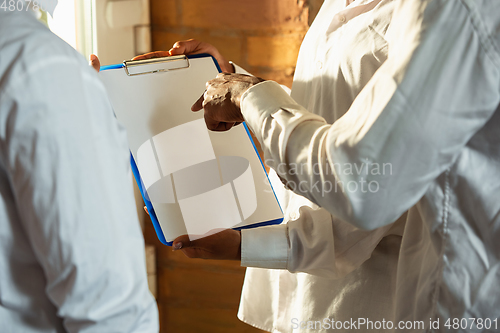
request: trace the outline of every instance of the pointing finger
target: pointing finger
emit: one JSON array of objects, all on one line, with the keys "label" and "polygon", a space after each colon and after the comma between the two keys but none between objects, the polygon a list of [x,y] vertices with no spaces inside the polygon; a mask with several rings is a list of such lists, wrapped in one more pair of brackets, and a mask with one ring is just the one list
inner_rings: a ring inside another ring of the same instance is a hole
[{"label": "pointing finger", "polygon": [[192,105],[191,110],[195,112],[201,110],[203,108],[204,94]]}]

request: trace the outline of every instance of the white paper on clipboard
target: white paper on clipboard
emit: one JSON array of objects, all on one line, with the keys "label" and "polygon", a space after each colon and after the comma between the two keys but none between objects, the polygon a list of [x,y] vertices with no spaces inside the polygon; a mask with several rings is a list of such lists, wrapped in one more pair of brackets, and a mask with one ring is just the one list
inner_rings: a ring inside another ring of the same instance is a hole
[{"label": "white paper on clipboard", "polygon": [[241,228],[280,223],[283,215],[258,155],[244,125],[237,126],[226,132],[212,132],[206,128],[202,112],[191,112],[191,106],[204,92],[206,82],[216,77],[218,70],[213,58],[209,56],[198,56],[191,58],[181,56],[134,62],[129,60],[122,65],[100,71],[100,78],[106,87],[118,121],[126,128],[130,150],[140,175],[139,186],[150,211],[159,239],[169,246],[172,240],[181,235],[188,234],[192,240],[228,228]]}]

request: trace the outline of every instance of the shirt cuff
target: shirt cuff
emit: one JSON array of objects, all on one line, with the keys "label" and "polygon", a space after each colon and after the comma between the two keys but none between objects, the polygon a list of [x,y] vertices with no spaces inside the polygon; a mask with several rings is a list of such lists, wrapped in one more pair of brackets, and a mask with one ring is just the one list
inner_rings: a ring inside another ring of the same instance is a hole
[{"label": "shirt cuff", "polygon": [[243,74],[251,76],[253,76],[254,75],[250,73],[244,69],[233,62],[231,61],[228,62],[233,65],[236,74]]},{"label": "shirt cuff", "polygon": [[[283,88],[277,83],[273,81],[264,81],[249,88],[241,97],[240,108],[246,123],[252,130],[259,142],[263,145],[266,136],[270,133],[264,124],[266,120],[276,121],[283,130],[284,134],[280,136],[281,140],[280,145],[286,144],[291,133],[296,126],[305,121],[316,120],[325,123],[323,118],[310,112],[293,100]],[[280,154],[283,161],[284,159],[284,150]]]},{"label": "shirt cuff", "polygon": [[287,234],[287,224],[275,225],[250,229],[241,230],[241,266],[250,267],[255,267],[273,269],[287,269],[288,263],[289,244]]},{"label": "shirt cuff", "polygon": [[[243,74],[251,76],[255,76],[244,69],[233,62],[231,61],[228,62],[233,65],[236,74]],[[291,93],[291,89],[288,87],[284,85],[280,85],[287,93],[289,96]]]}]

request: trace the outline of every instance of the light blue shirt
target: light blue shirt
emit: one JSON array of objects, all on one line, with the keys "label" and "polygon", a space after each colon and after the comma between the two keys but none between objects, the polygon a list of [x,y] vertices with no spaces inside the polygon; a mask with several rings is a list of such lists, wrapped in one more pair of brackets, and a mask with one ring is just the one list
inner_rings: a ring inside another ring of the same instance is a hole
[{"label": "light blue shirt", "polygon": [[55,332],[158,332],[158,314],[156,304],[148,289],[145,265],[144,244],[135,209],[125,131],[116,121],[104,89],[96,74],[76,51],[53,34],[29,13],[0,10],[0,331],[4,333]]}]

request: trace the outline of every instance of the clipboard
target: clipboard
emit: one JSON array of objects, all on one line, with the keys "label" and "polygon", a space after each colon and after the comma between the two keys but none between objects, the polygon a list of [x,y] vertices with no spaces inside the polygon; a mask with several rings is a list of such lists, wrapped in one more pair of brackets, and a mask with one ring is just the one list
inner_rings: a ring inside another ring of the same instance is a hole
[{"label": "clipboard", "polygon": [[121,64],[101,67],[100,78],[106,88],[117,119],[125,127],[129,144],[131,167],[159,240],[170,247],[174,238],[187,233],[191,240],[207,236],[228,228],[237,230],[282,223],[283,214],[247,126],[243,123],[225,132],[212,132],[205,127],[203,111],[193,112],[189,108],[204,92],[206,82],[216,77],[221,71],[216,59],[207,54],[126,61]]}]

